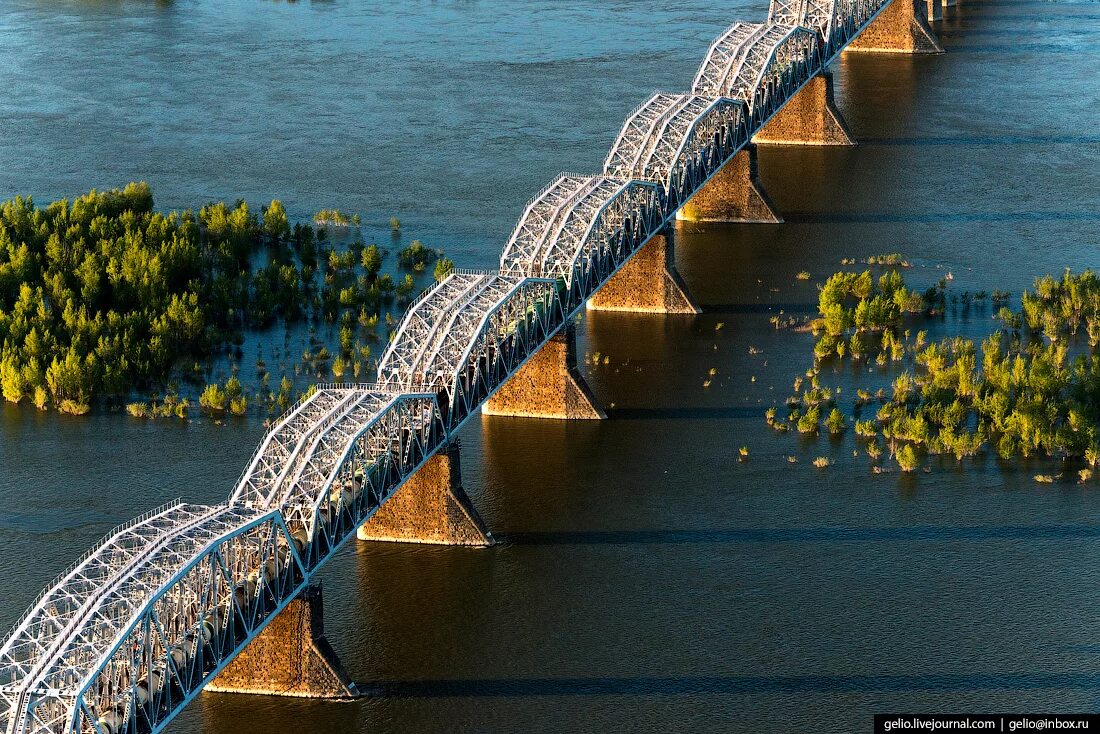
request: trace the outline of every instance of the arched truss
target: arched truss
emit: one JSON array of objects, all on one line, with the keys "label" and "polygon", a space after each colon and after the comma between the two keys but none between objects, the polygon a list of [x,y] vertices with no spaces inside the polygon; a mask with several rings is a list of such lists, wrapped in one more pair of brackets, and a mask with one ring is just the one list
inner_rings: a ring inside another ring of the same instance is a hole
[{"label": "arched truss", "polygon": [[323,419],[336,413],[349,396],[340,392],[317,390],[299,400],[265,436],[241,476],[231,497],[231,502],[256,503],[261,506],[280,481],[291,461],[298,453]]},{"label": "arched truss", "polygon": [[711,46],[692,84],[692,93],[713,98],[729,95],[727,89],[727,81],[739,65],[749,47],[762,35],[768,31],[770,25],[738,22],[730,26]]},{"label": "arched truss", "polygon": [[445,441],[446,433],[434,394],[402,393],[361,385],[322,387],[349,398],[346,412],[302,452],[309,457],[268,510],[237,505],[199,506],[173,503],[119,528],[67,572],[32,607],[3,647],[3,713],[9,734],[60,732],[156,732],[184,705],[302,589],[310,574]]},{"label": "arched truss", "polygon": [[557,282],[551,279],[533,278],[489,272],[457,271],[429,291],[416,307],[417,315],[410,313],[398,328],[390,347],[379,366],[379,383],[398,389],[409,389],[418,385],[437,392],[449,427],[455,427],[476,408],[482,399],[509,377],[516,367],[564,322],[564,314]]},{"label": "arched truss", "polygon": [[295,480],[277,500],[293,537],[304,546],[302,554],[308,567],[313,570],[321,563],[392,495],[407,478],[446,441],[448,433],[435,394],[396,391],[373,385],[368,396],[316,441]]},{"label": "arched truss", "polygon": [[479,406],[481,402],[507,380],[566,320],[566,311],[562,299],[563,291],[560,281],[544,278],[524,278],[517,283],[507,277],[497,276],[486,282],[479,299],[468,308],[460,310],[449,324],[448,337],[425,363],[425,374],[439,394],[441,403],[446,406],[448,427],[454,429]]},{"label": "arched truss", "polygon": [[109,734],[157,732],[306,585],[310,575],[430,457],[483,400],[507,380],[662,223],[669,213],[747,140],[750,134],[883,8],[881,0],[837,0],[824,42],[819,39],[822,7],[807,0],[798,7],[773,4],[773,20],[814,26],[735,24],[713,44],[693,86],[696,95],[655,95],[628,119],[600,177],[562,174],[528,204],[502,255],[500,272],[457,272],[424,294],[409,310],[379,368],[380,385],[323,385],[294,405],[263,439],[226,505],[206,506],[170,503],[117,528],[67,570],[34,602],[0,646],[0,729],[5,734],[60,732]]},{"label": "arched truss", "polygon": [[514,230],[502,252],[500,271],[507,275],[540,277],[540,273],[530,272],[539,262],[538,254],[547,248],[547,243],[559,229],[564,218],[568,214],[573,203],[590,193],[599,182],[599,177],[566,173],[562,173],[528,202]]},{"label": "arched truss", "polygon": [[[481,271],[464,271],[456,270],[441,282],[429,289],[410,307],[394,333],[389,345],[379,361],[378,383],[408,387],[429,383],[427,364],[443,342],[449,338],[448,329],[451,319],[481,297],[488,285],[500,279],[496,273]],[[505,293],[518,282],[520,276],[511,276],[510,282],[504,285]]]},{"label": "arched truss", "polygon": [[259,627],[301,590],[306,573],[279,513],[222,505],[213,507],[179,506],[174,511],[190,513],[129,562],[114,569],[109,582],[79,611],[80,624],[58,640],[49,660],[21,686],[10,713],[8,731],[14,734],[44,734],[48,732],[155,731],[196,694],[210,677],[254,636]]},{"label": "arched truss", "polygon": [[502,256],[501,272],[505,274],[563,279],[567,290],[576,297],[594,292],[591,281],[608,262],[618,262],[625,252],[627,256],[649,236],[664,217],[659,188],[651,182],[596,176],[577,182],[574,177],[562,173],[526,210]]},{"label": "arched truss", "polygon": [[789,27],[800,26],[817,31],[825,41],[831,38],[836,19],[834,15],[837,3],[833,0],[771,0],[768,19],[769,24]]},{"label": "arched truss", "polygon": [[605,173],[611,176],[652,180],[663,185],[669,211],[674,210],[732,155],[749,141],[747,106],[744,102],[723,97],[715,99],[689,94],[675,95],[656,93],[627,119],[605,162]]},{"label": "arched truss", "polygon": [[728,80],[727,88],[729,96],[746,101],[749,106],[753,128],[758,127],[806,82],[820,71],[823,63],[822,42],[816,32],[800,27],[773,26],[750,47],[735,72]]},{"label": "arched truss", "polygon": [[165,534],[182,525],[195,521],[205,515],[206,508],[183,504],[177,501],[151,511],[115,529],[90,551],[58,576],[30,607],[12,629],[0,650],[0,711],[10,711],[18,708],[18,697],[27,682],[34,680],[76,630],[95,600],[106,590],[122,571],[150,552]]}]

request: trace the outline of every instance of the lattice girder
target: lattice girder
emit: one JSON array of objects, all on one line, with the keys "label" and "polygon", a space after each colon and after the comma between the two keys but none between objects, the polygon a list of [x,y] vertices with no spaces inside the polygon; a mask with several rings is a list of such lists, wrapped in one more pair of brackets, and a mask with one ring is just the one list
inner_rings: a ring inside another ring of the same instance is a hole
[{"label": "lattice girder", "polygon": [[541,239],[539,246],[524,252],[526,259],[509,261],[503,271],[511,274],[517,271],[528,277],[564,278],[567,286],[571,286],[575,275],[575,264],[584,259],[586,251],[607,246],[608,240],[621,235],[624,223],[629,217],[650,218],[660,207],[655,184],[639,181],[631,181],[603,176],[589,178],[584,192],[561,207],[556,230]]},{"label": "lattice girder", "polygon": [[501,256],[501,272],[456,272],[421,296],[409,309],[379,365],[384,385],[324,385],[291,408],[265,436],[225,506],[167,505],[116,529],[53,583],[18,622],[0,648],[0,727],[5,734],[157,732],[303,588],[309,576],[431,456],[495,389],[505,382],[644,241],[784,103],[884,7],[878,0],[839,0],[827,6],[820,0],[774,1],[771,24],[734,24],[714,43],[694,82],[695,95],[654,95],[628,118],[606,160],[604,176],[561,175],[528,203]]},{"label": "lattice girder", "polygon": [[762,125],[764,120],[791,98],[804,83],[820,72],[823,64],[822,50],[823,44],[816,32],[802,27],[794,27],[769,49],[755,69],[743,67],[744,77],[733,82],[737,87],[739,94],[752,94],[748,100],[751,114],[756,125]]},{"label": "lattice girder", "polygon": [[0,694],[6,710],[16,707],[19,692],[35,678],[74,634],[99,596],[112,586],[131,567],[156,547],[172,529],[193,521],[203,515],[206,509],[193,505],[185,505],[177,501],[145,514],[111,532],[79,561],[60,574],[13,628],[0,652]]},{"label": "lattice girder", "polygon": [[730,26],[711,46],[692,84],[693,93],[708,97],[729,96],[726,83],[743,58],[745,53],[757,39],[769,29],[768,24],[754,24],[738,22]]},{"label": "lattice girder", "polygon": [[768,22],[773,25],[792,26],[802,26],[817,31],[824,41],[831,39],[836,17],[837,5],[836,0],[771,0],[769,11]]},{"label": "lattice girder", "polygon": [[289,508],[310,508],[301,516],[308,519],[308,532],[311,539],[311,566],[321,561],[326,551],[337,546],[378,509],[448,438],[435,394],[403,393],[394,397],[384,410],[376,413],[370,421],[345,434],[339,448],[334,445],[328,471],[316,474],[313,486],[316,495],[310,503],[307,492],[290,499]]},{"label": "lattice girder", "polygon": [[500,263],[500,272],[509,275],[523,275],[539,277],[538,273],[531,273],[532,263],[537,262],[539,252],[545,248],[547,242],[560,227],[561,221],[576,200],[588,194],[599,182],[599,177],[562,173],[529,202],[502,252]]},{"label": "lattice girder", "polygon": [[448,310],[462,303],[466,295],[477,288],[485,279],[484,274],[459,271],[455,271],[423,294],[418,301],[408,308],[391,341],[379,362],[378,379],[380,383],[415,384],[404,378],[416,372],[424,352],[438,337],[438,332]]},{"label": "lattice girder", "polygon": [[180,529],[120,579],[115,587],[96,601],[79,633],[72,636],[27,692],[17,732],[95,731],[95,723],[106,717],[118,729],[138,722],[150,730],[169,717],[212,676],[277,609],[297,593],[306,574],[279,514],[223,506],[204,508],[204,518]]},{"label": "lattice girder", "polygon": [[459,358],[450,363],[453,375],[450,384],[439,383],[449,394],[448,426],[455,427],[479,406],[480,402],[504,382],[521,363],[565,322],[565,310],[562,302],[563,282],[545,278],[525,278],[478,319],[465,318],[456,327],[466,345]]},{"label": "lattice girder", "polygon": [[[641,111],[660,119],[648,127],[648,139],[628,141],[641,158],[630,157],[631,165],[637,166],[629,171],[622,167],[605,168],[607,174],[656,181],[664,186],[666,196],[676,205],[685,199],[685,185],[699,185],[715,167],[749,140],[747,105],[742,101],[723,97],[712,99],[697,95],[679,95],[673,99],[655,94]],[[609,166],[619,166],[615,162],[628,156],[613,151],[607,158]],[[629,119],[619,140],[625,141],[627,128],[638,128]],[[659,110],[647,112],[654,104],[660,104]]]},{"label": "lattice girder", "polygon": [[668,117],[681,107],[689,95],[664,93],[658,92],[653,95],[628,117],[610,150],[604,164],[603,170],[606,175],[621,178],[648,178],[645,174],[645,162],[648,158],[658,132]]},{"label": "lattice girder", "polygon": [[304,397],[286,413],[266,435],[240,479],[230,501],[246,502],[260,500],[268,495],[292,456],[300,449],[307,433],[312,429],[319,418],[336,408],[347,396],[338,393],[320,390]]}]

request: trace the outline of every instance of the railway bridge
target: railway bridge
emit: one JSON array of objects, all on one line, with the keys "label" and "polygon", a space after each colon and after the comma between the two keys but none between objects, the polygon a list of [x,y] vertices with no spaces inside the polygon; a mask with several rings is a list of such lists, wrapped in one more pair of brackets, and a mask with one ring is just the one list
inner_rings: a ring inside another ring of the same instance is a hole
[{"label": "railway bridge", "polygon": [[160,731],[203,689],[321,697],[357,695],[323,637],[320,598],[310,579],[350,538],[486,545],[493,539],[460,487],[455,436],[475,412],[566,419],[604,418],[576,369],[571,318],[583,308],[693,314],[697,309],[670,265],[670,242],[662,233],[673,219],[779,221],[755,175],[754,144],[849,145],[854,141],[833,104],[828,65],[842,50],[931,54],[942,51],[926,21],[942,13],[941,0],[773,0],[764,23],[735,22],[712,44],[687,92],[654,94],[628,116],[599,173],[559,175],[528,203],[501,254],[498,270],[456,271],[412,302],[381,359],[374,384],[321,384],[272,425],[225,503],[208,506],[174,501],[120,526],[58,576],[22,616],[0,645],[0,729],[6,734],[149,734]]}]

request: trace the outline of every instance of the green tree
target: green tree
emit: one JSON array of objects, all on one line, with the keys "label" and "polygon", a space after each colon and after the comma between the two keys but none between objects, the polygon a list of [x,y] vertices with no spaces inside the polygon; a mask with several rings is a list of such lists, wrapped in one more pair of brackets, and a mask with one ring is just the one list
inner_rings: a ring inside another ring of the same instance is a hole
[{"label": "green tree", "polygon": [[290,227],[284,206],[280,200],[272,200],[268,207],[263,211],[263,232],[277,242],[289,236],[290,232]]},{"label": "green tree", "polygon": [[895,454],[896,461],[903,472],[911,472],[915,470],[919,464],[919,458],[916,451],[912,445],[908,444],[903,444],[897,450]]},{"label": "green tree", "polygon": [[436,262],[434,269],[434,278],[438,283],[444,280],[454,271],[454,265],[453,261],[445,257],[441,257]]}]

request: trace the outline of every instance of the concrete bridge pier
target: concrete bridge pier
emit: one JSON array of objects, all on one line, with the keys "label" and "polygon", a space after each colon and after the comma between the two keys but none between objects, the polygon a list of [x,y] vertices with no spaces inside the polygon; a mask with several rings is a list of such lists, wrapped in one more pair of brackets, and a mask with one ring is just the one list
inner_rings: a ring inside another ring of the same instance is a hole
[{"label": "concrete bridge pier", "polygon": [[483,415],[560,419],[606,419],[606,415],[600,407],[576,366],[576,337],[574,324],[570,323],[545,344],[482,405]]},{"label": "concrete bridge pier", "polygon": [[926,0],[927,4],[927,19],[931,21],[943,20],[943,10],[947,0]]},{"label": "concrete bridge pier", "polygon": [[770,223],[782,222],[760,184],[758,173],[757,151],[755,146],[749,145],[740,151],[700,188],[676,213],[677,220],[696,221]]},{"label": "concrete bridge pier", "polygon": [[688,293],[686,287],[674,266],[673,243],[668,234],[662,233],[653,237],[628,260],[586,303],[587,310],[669,314],[696,314],[701,312]]},{"label": "concrete bridge pier", "polygon": [[[845,51],[862,52],[916,54],[938,54],[944,51],[933,31],[928,27],[926,0],[892,0],[866,28],[846,47]],[[920,2],[920,11],[916,9]]]},{"label": "concrete bridge pier", "polygon": [[460,448],[457,441],[452,441],[431,458],[418,470],[364,523],[357,530],[358,540],[484,547],[492,545],[494,540],[462,487],[461,479]]},{"label": "concrete bridge pier", "polygon": [[324,635],[322,594],[319,586],[309,586],[286,606],[206,687],[207,691],[327,699],[351,699],[361,694],[346,672]]},{"label": "concrete bridge pier", "polygon": [[835,104],[832,74],[823,72],[812,79],[771,118],[753,137],[753,143],[777,145],[851,146],[857,144]]}]

